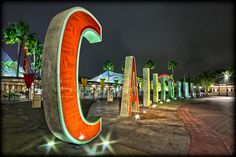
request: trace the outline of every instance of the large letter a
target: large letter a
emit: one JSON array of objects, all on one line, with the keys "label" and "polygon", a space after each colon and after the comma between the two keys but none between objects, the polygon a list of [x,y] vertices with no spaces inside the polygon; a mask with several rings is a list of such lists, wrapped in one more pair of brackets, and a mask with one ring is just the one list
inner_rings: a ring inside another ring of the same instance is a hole
[{"label": "large letter a", "polygon": [[137,84],[136,67],[136,62],[134,57],[132,56],[127,56],[125,61],[124,78],[122,92],[121,108],[120,112],[120,116],[126,117],[131,115],[133,110],[136,112],[140,111],[139,110],[139,105],[138,88]]}]

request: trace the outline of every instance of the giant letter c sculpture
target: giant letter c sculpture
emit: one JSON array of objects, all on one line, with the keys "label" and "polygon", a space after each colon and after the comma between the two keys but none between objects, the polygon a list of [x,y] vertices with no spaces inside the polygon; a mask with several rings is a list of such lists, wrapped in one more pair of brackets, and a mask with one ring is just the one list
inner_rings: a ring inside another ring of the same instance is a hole
[{"label": "giant letter c sculpture", "polygon": [[51,21],[46,34],[43,51],[42,74],[43,96],[44,111],[47,124],[52,133],[58,138],[64,141],[77,144],[84,144],[92,140],[97,136],[98,136],[102,129],[102,118],[95,122],[88,122],[84,117],[80,103],[79,94],[79,64],[80,47],[83,36],[91,43],[101,42],[102,29],[99,23],[91,13],[84,9],[79,7],[76,7],[57,14]]}]

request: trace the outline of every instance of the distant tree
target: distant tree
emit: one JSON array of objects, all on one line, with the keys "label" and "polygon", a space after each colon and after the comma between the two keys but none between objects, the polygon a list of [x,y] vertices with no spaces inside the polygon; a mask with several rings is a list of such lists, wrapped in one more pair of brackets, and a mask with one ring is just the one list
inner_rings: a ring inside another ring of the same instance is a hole
[{"label": "distant tree", "polygon": [[24,52],[25,48],[25,44],[26,38],[27,38],[29,34],[29,30],[30,30],[28,25],[24,22],[22,21],[18,21],[20,22],[10,23],[9,23],[7,27],[4,31],[4,40],[6,44],[10,44],[12,45],[16,43],[18,44],[18,53],[17,68],[17,72],[16,77],[20,76],[19,75],[19,70],[20,58],[23,50]]},{"label": "distant tree", "polygon": [[209,90],[210,85],[214,84],[215,82],[215,78],[213,72],[209,71],[206,71],[202,72],[199,76],[198,75],[199,79],[201,86],[203,86],[204,90],[205,88],[205,92],[207,95],[207,91]]},{"label": "distant tree", "polygon": [[108,71],[108,82],[109,84],[110,72],[112,72],[114,71],[114,65],[110,60],[106,60],[106,61],[103,66],[103,70]]},{"label": "distant tree", "polygon": [[153,70],[154,69],[156,65],[155,64],[152,60],[148,60],[145,64],[145,66],[143,67],[148,68],[151,70]]},{"label": "distant tree", "polygon": [[174,78],[174,70],[177,68],[178,64],[176,61],[172,60],[170,62],[169,60],[167,67],[169,71],[170,69]]}]

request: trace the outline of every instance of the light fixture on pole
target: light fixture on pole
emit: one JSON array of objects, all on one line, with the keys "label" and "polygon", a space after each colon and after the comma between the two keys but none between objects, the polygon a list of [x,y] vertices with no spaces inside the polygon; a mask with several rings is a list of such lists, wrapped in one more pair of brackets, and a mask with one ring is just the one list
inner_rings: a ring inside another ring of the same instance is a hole
[{"label": "light fixture on pole", "polygon": [[230,75],[231,74],[227,71],[225,72],[224,73],[224,77],[226,85],[226,96],[228,96],[228,92],[227,85]]}]

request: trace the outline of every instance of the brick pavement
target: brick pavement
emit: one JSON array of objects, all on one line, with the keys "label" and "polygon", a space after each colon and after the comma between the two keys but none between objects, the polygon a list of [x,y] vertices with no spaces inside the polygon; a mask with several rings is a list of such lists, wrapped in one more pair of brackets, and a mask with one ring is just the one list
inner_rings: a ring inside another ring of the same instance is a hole
[{"label": "brick pavement", "polygon": [[224,141],[216,132],[211,129],[202,121],[198,118],[192,114],[191,115],[190,109],[188,105],[184,105],[179,108],[177,112],[179,117],[184,123],[188,130],[190,134],[190,144],[188,154],[191,155],[230,155],[232,154],[230,150],[227,145]]}]

